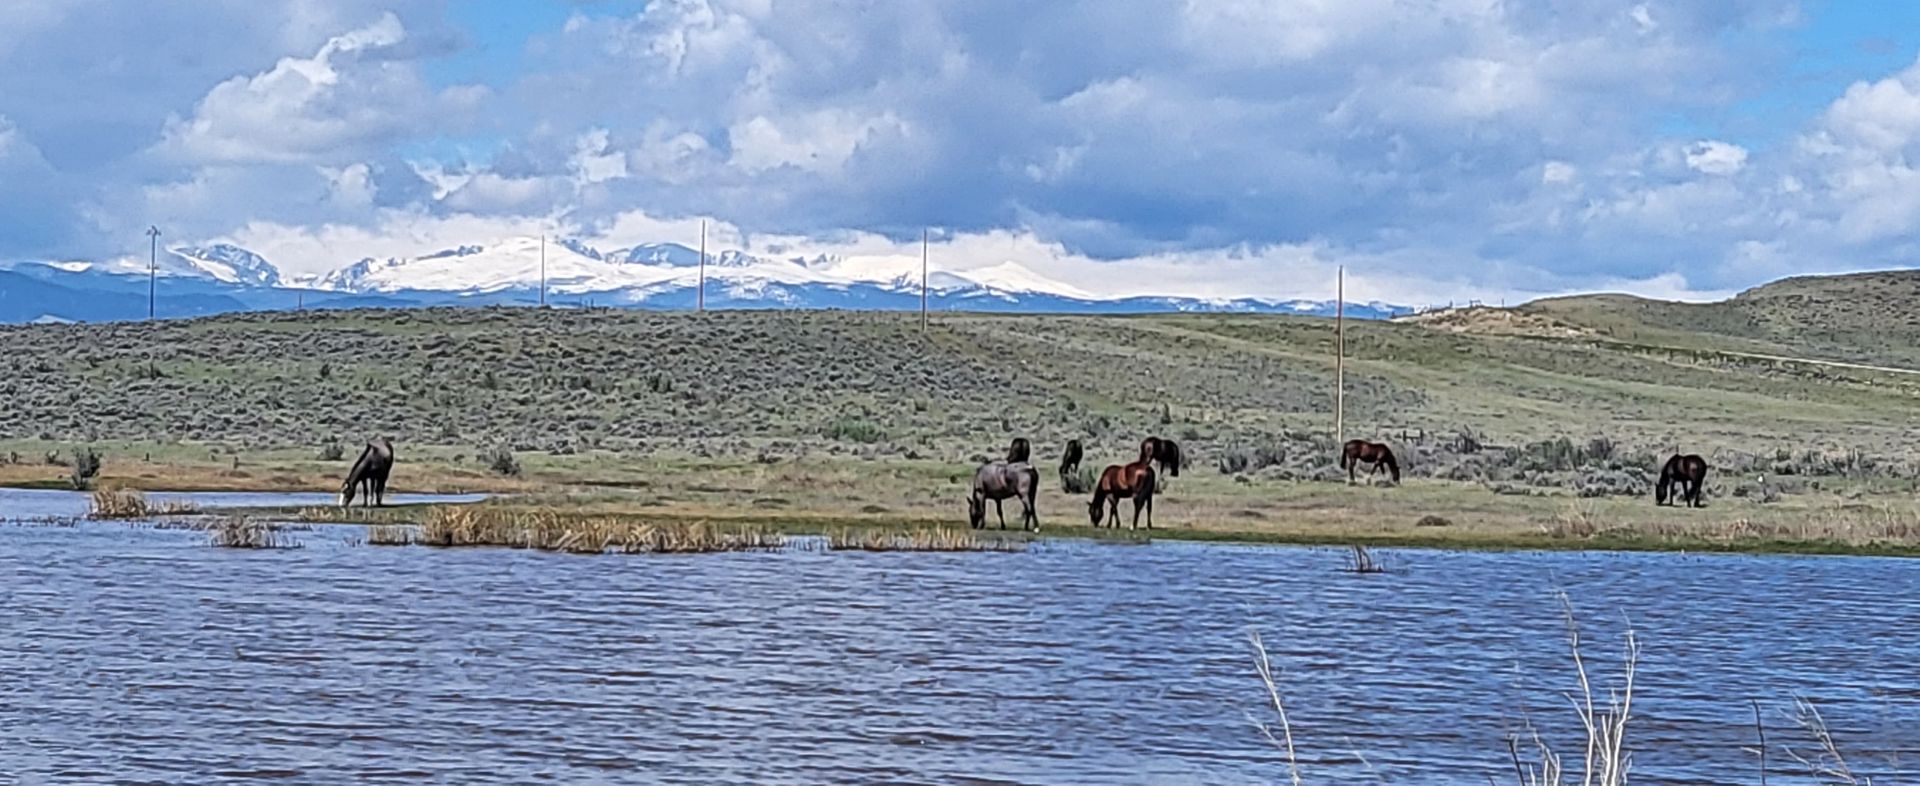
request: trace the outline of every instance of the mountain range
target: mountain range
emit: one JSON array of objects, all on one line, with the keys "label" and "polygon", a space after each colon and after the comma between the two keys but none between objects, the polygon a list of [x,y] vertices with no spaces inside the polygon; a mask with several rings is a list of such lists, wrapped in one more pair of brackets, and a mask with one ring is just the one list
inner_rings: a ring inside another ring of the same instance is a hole
[{"label": "mountain range", "polygon": [[[487,244],[462,245],[415,257],[365,258],[319,276],[288,276],[260,254],[229,244],[168,248],[154,261],[154,310],[161,317],[199,316],[236,311],[308,308],[411,307],[458,305],[549,305],[679,309],[694,307],[700,299],[700,252],[679,244],[657,243],[603,250],[581,240],[518,237]],[[811,257],[771,258],[731,250],[708,255],[705,273],[705,303],[712,308],[761,308],[911,310],[920,308],[922,292],[918,259]],[[927,282],[928,307],[941,311],[1064,313],[1240,312],[1333,315],[1336,305],[1330,301],[1255,298],[1211,299],[1168,296],[1102,297],[1039,273],[1013,260],[966,271],[930,271]],[[146,260],[127,259],[116,261],[23,261],[0,264],[0,323],[129,320],[147,316],[149,280]],[[1380,320],[1410,309],[1373,302],[1346,304],[1348,317]]]}]

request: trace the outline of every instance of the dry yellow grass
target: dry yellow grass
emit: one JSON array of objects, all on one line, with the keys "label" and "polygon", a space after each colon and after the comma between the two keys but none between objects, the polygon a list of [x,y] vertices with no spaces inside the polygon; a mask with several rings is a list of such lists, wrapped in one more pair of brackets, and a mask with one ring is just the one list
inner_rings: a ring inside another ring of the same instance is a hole
[{"label": "dry yellow grass", "polygon": [[980,538],[972,530],[955,528],[920,528],[905,530],[873,528],[836,530],[828,535],[827,541],[829,550],[948,552],[973,551],[997,551],[1012,552],[1025,550],[1029,544],[1027,540],[1000,538]]},{"label": "dry yellow grass", "polygon": [[548,510],[445,506],[432,509],[413,538],[416,544],[440,547],[492,546],[585,554],[620,553],[707,553],[782,549],[786,538],[773,530],[750,526],[727,527],[695,522],[647,523],[611,517],[575,517]]},{"label": "dry yellow grass", "polygon": [[210,545],[221,548],[256,549],[281,549],[298,548],[301,544],[278,526],[241,516],[230,516],[217,520],[208,528]]},{"label": "dry yellow grass", "polygon": [[198,512],[197,508],[189,503],[175,501],[157,505],[151,504],[140,491],[126,489],[102,489],[92,492],[88,518],[106,520],[129,520],[168,516],[190,515]]}]

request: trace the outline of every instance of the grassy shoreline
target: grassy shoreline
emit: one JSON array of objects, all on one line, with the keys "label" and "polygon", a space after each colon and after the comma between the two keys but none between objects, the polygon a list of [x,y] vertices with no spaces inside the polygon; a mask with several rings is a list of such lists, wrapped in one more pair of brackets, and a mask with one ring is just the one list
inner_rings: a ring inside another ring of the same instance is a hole
[{"label": "grassy shoreline", "polygon": [[[1004,531],[991,524],[980,536],[1021,540],[1069,540],[1117,544],[1142,544],[1159,541],[1255,546],[1280,546],[1497,552],[1503,551],[1669,553],[1920,558],[1920,543],[1850,543],[1832,540],[1740,539],[1733,540],[1617,533],[1580,538],[1557,537],[1549,534],[1378,533],[1208,529],[1172,527],[1132,530],[1073,525],[1047,525],[1038,533],[1025,532],[1013,526]],[[964,523],[953,519],[905,518],[809,514],[774,517],[750,514],[572,514],[543,505],[537,509],[550,515],[618,521],[635,525],[702,526],[762,529],[782,535],[823,537],[848,529],[899,532],[964,528]],[[291,506],[217,508],[218,513],[307,523],[377,526],[417,525],[442,504],[414,503],[369,510]],[[509,510],[516,509],[510,500],[474,504]]]},{"label": "grassy shoreline", "polygon": [[[1661,508],[1641,496],[1582,499],[1554,489],[1531,495],[1500,494],[1481,484],[1411,477],[1401,486],[1349,486],[1342,482],[1246,478],[1194,467],[1157,498],[1152,532],[1086,527],[1085,497],[1045,487],[1039,499],[1044,537],[1129,542],[1148,537],[1156,540],[1279,545],[1503,551],[1631,551],[1920,557],[1920,505],[1899,489],[1857,485],[1765,502],[1748,498],[1718,497],[1705,509]],[[787,535],[822,535],[843,527],[893,530],[964,527],[965,468],[941,461],[850,459],[765,463],[746,458],[626,455],[528,456],[523,476],[488,474],[423,450],[396,470],[392,494],[477,493],[497,496],[481,506],[505,512],[654,525],[700,524],[767,528]],[[110,454],[96,483],[101,488],[163,493],[217,492],[336,493],[340,466],[298,455],[249,457],[241,468],[169,455],[134,461]],[[316,523],[390,524],[416,522],[437,507],[431,503],[344,512],[333,506],[224,509],[220,512]],[[61,467],[46,465],[0,465],[0,488],[71,489]]]}]

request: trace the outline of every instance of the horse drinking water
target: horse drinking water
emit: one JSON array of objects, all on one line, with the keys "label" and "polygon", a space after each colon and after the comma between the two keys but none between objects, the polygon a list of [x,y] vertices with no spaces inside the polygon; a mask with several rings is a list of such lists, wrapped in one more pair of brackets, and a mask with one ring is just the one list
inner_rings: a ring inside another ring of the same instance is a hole
[{"label": "horse drinking water", "polygon": [[1345,443],[1339,466],[1348,471],[1350,484],[1357,482],[1357,466],[1363,462],[1370,464],[1369,480],[1384,466],[1389,471],[1393,482],[1397,485],[1400,481],[1400,472],[1394,455],[1388,445],[1355,439]]},{"label": "horse drinking water", "polygon": [[1032,466],[1023,462],[1015,463],[994,460],[978,468],[974,477],[972,491],[968,501],[969,526],[978,530],[985,526],[984,511],[985,502],[990,500],[994,502],[1001,529],[1006,529],[1002,501],[1008,498],[1017,498],[1023,507],[1021,520],[1023,528],[1039,531],[1039,525],[1035,501],[1038,485],[1038,473]]},{"label": "horse drinking water", "polygon": [[1683,455],[1675,454],[1664,464],[1657,482],[1655,491],[1656,505],[1668,505],[1671,498],[1686,502],[1688,507],[1702,507],[1701,493],[1708,465],[1701,456],[1693,454]]},{"label": "horse drinking water", "polygon": [[383,506],[387,481],[395,459],[392,444],[387,438],[381,437],[370,440],[350,470],[340,492],[340,506],[349,507],[358,491],[364,491],[363,506]]}]

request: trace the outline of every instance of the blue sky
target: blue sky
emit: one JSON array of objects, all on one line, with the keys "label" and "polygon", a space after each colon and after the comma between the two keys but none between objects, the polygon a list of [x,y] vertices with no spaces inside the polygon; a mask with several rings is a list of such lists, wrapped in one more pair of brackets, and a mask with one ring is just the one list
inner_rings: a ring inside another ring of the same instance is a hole
[{"label": "blue sky", "polygon": [[273,0],[129,5],[111,0],[0,3],[0,259],[103,258],[138,252],[150,223],[182,242],[236,241],[298,275],[359,260],[549,231],[607,243],[686,240],[704,218],[720,243],[758,250],[867,255],[910,253],[923,226],[939,227],[942,265],[960,268],[1017,262],[1098,292],[1217,295],[1325,296],[1341,264],[1359,296],[1414,303],[1606,289],[1695,298],[1716,297],[1784,275],[1912,265],[1920,222],[1920,3],[1769,0],[1111,0],[774,3],[770,0]]}]

